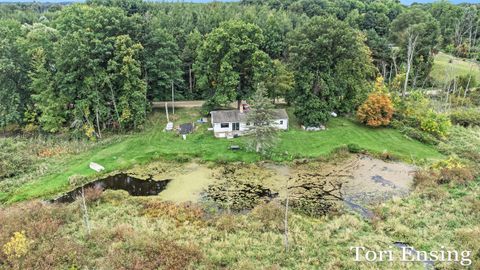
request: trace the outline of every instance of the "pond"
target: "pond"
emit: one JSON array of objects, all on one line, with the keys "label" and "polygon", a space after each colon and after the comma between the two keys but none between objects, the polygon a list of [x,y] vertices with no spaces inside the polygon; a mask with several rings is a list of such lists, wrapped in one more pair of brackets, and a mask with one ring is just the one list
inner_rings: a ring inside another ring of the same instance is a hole
[{"label": "pond", "polygon": [[[340,159],[321,161],[308,161],[303,163],[283,164],[262,163],[252,164],[236,163],[210,166],[193,162],[184,164],[154,163],[132,170],[88,183],[83,188],[99,188],[103,190],[124,190],[133,196],[153,196],[158,195],[160,199],[179,203],[188,201],[199,202],[209,199],[221,204],[231,204],[240,208],[252,208],[258,203],[263,201],[278,200],[282,201],[288,192],[293,207],[297,205],[307,209],[309,213],[321,215],[328,212],[342,204],[363,216],[371,216],[367,206],[391,199],[393,197],[402,197],[408,194],[412,183],[414,167],[400,162],[387,162],[364,155],[350,155]],[[57,198],[53,202],[72,202],[81,194],[82,186]]]},{"label": "pond", "polygon": [[166,188],[171,179],[169,179],[158,181],[150,179],[146,180],[136,178],[124,173],[114,175],[88,183],[71,191],[64,194],[57,198],[52,200],[52,202],[61,203],[70,203],[75,201],[81,195],[82,189],[96,188],[103,190],[125,190],[132,196],[150,196],[157,195]]}]

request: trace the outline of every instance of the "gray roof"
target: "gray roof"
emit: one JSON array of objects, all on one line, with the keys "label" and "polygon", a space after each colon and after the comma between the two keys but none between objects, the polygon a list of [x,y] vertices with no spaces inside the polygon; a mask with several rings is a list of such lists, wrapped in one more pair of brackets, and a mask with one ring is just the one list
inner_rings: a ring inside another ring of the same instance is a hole
[{"label": "gray roof", "polygon": [[273,115],[274,119],[288,119],[288,115],[285,109],[276,109],[274,110],[273,111]]},{"label": "gray roof", "polygon": [[[247,116],[248,112],[244,113],[240,113],[240,111],[238,110],[223,110],[219,111],[212,111],[211,113],[212,121],[213,123],[242,122],[246,122],[247,120]],[[273,112],[274,119],[288,119],[288,117],[287,113],[285,109],[274,109]]]}]

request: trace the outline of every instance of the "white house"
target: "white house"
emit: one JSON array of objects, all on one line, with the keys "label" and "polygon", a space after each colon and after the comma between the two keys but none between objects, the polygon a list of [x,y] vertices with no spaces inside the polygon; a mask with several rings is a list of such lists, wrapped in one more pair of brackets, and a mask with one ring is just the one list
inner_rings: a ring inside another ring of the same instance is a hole
[{"label": "white house", "polygon": [[[211,121],[215,137],[220,138],[230,138],[235,136],[239,136],[243,135],[248,131],[252,124],[247,123],[247,118],[248,112],[243,112],[239,110],[223,110],[219,111],[211,111]],[[285,109],[274,109],[274,126],[281,130],[288,130],[288,117],[287,113]]]}]

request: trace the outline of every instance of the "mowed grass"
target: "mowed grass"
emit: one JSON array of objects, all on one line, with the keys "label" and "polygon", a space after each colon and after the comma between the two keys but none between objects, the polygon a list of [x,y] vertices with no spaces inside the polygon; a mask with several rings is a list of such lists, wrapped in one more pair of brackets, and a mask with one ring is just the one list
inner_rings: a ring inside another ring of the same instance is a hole
[{"label": "mowed grass", "polygon": [[[150,124],[153,128],[143,132],[131,135],[126,135],[121,139],[107,145],[103,145],[64,161],[61,167],[57,166],[57,171],[22,186],[11,194],[0,194],[4,201],[13,202],[36,198],[44,198],[54,196],[69,189],[69,176],[78,175],[94,178],[101,176],[89,168],[89,162],[97,162],[106,168],[103,174],[162,159],[171,160],[199,159],[203,161],[222,162],[236,161],[253,162],[266,158],[255,153],[246,151],[246,137],[228,140],[214,138],[212,131],[207,130],[210,124],[199,124],[196,133],[187,136],[186,141],[173,132],[163,132],[166,121],[162,114],[156,114]],[[272,159],[280,161],[296,157],[317,157],[327,155],[339,147],[354,143],[365,149],[374,153],[381,153],[385,151],[404,160],[437,159],[443,157],[433,147],[425,145],[417,141],[407,138],[396,130],[388,128],[375,129],[366,127],[346,118],[334,118],[328,124],[328,130],[319,132],[307,132],[299,129],[292,118],[291,130],[280,133],[280,139],[273,152]],[[198,111],[194,109],[177,110],[176,124],[194,121],[200,117]],[[229,150],[230,145],[240,145],[243,150],[237,151]]]},{"label": "mowed grass", "polygon": [[436,55],[430,76],[432,77],[434,81],[437,86],[443,86],[447,82],[451,80],[456,76],[472,74],[475,78],[477,82],[480,82],[480,65],[477,63],[470,62],[441,52]]},{"label": "mowed grass", "polygon": [[421,142],[407,138],[395,129],[389,128],[369,128],[345,118],[336,118],[329,121],[326,131],[316,132],[306,132],[302,130],[291,130],[282,134],[279,149],[297,155],[309,157],[314,157],[329,154],[335,149],[348,144],[356,144],[362,148],[374,153],[382,153],[386,152],[404,160],[437,159],[443,157],[434,148],[423,144]]}]

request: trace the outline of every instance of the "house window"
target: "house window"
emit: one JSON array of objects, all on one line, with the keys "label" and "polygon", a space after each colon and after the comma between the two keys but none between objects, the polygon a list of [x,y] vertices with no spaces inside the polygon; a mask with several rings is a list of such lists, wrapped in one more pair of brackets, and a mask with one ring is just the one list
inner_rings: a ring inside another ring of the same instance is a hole
[{"label": "house window", "polygon": [[220,126],[221,124],[221,128],[229,128],[229,123],[221,123]]},{"label": "house window", "polygon": [[283,125],[283,120],[280,120],[280,125]]},{"label": "house window", "polygon": [[238,123],[233,123],[233,128],[231,129],[236,130],[238,131],[240,127],[240,124]]}]

